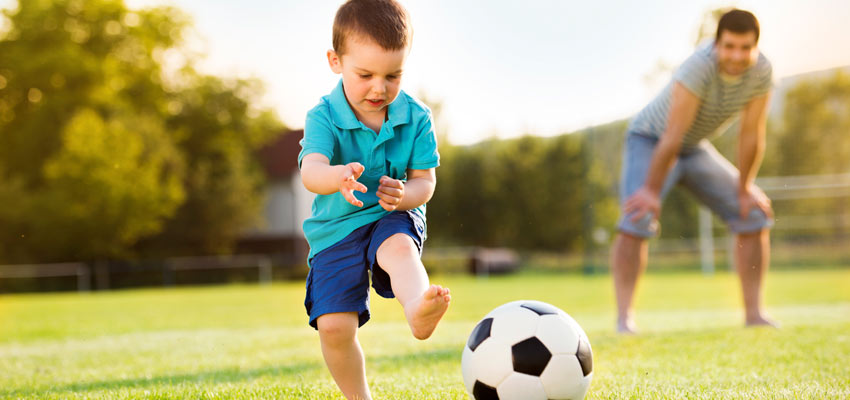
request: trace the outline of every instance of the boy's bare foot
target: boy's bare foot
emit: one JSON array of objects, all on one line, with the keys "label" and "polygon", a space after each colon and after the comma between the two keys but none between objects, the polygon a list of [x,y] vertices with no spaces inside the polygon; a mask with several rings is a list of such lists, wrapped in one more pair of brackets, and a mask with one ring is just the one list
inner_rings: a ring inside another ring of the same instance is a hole
[{"label": "boy's bare foot", "polygon": [[428,339],[447,310],[451,299],[449,288],[444,288],[438,285],[431,285],[420,297],[412,301],[406,309],[407,319],[414,337],[421,340]]},{"label": "boy's bare foot", "polygon": [[774,328],[779,328],[779,323],[769,319],[759,316],[746,319],[746,326],[749,327],[766,326]]},{"label": "boy's bare foot", "polygon": [[618,320],[617,325],[617,333],[628,335],[637,335],[637,330],[634,322],[630,319],[626,320]]}]

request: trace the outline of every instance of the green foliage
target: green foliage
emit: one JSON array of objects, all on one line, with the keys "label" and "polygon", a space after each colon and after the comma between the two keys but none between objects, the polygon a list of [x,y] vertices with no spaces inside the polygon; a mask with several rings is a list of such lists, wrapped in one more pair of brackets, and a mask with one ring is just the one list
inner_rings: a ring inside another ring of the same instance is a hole
[{"label": "green foliage", "polygon": [[850,172],[850,98],[850,75],[839,70],[829,77],[815,80],[805,80],[800,82],[788,92],[785,99],[782,122],[776,145],[778,162],[776,168],[777,175],[804,175],[845,173]]},{"label": "green foliage", "polygon": [[705,11],[701,17],[701,21],[696,33],[696,39],[694,43],[696,46],[708,39],[715,39],[717,27],[720,19],[724,14],[735,8],[733,7],[724,7],[722,8],[718,8]]},{"label": "green foliage", "polygon": [[[438,170],[438,188],[429,206],[429,234],[438,242],[469,245],[502,246],[524,249],[575,250],[585,244],[588,227],[600,223],[610,223],[613,201],[609,189],[612,185],[603,157],[598,158],[590,153],[598,150],[589,147],[589,138],[596,132],[587,132],[548,138],[528,136],[513,140],[490,140],[476,145],[459,147],[441,146],[442,162]],[[608,155],[608,149],[598,149],[599,153]]]},{"label": "green foliage", "polygon": [[192,253],[225,251],[237,233],[254,224],[259,211],[262,177],[252,153],[282,126],[274,115],[253,105],[262,94],[262,87],[257,81],[231,80],[198,74],[192,67],[198,56],[185,50],[183,42],[190,25],[189,17],[170,6],[131,11],[122,0],[42,0],[21,2],[15,10],[3,10],[6,29],[0,36],[0,153],[0,201],[16,208],[0,212],[0,262],[33,262],[123,257],[135,252]]},{"label": "green foliage", "polygon": [[256,80],[222,80],[218,78],[194,75],[191,80],[193,89],[177,93],[169,106],[172,111],[180,110],[165,120],[169,130],[180,133],[175,139],[187,165],[184,183],[188,195],[175,217],[169,220],[163,233],[140,245],[147,253],[169,253],[205,254],[227,252],[236,238],[244,229],[258,224],[264,186],[264,176],[257,162],[255,150],[282,129],[276,117],[270,111],[253,109],[250,101],[262,96],[262,85]]},{"label": "green foliage", "polygon": [[91,110],[81,110],[64,127],[63,144],[59,152],[45,163],[43,170],[44,184],[31,192],[31,212],[19,214],[17,224],[27,230],[28,240],[22,242],[32,253],[44,248],[72,259],[91,259],[97,257],[119,257],[141,237],[159,232],[164,220],[171,216],[185,194],[179,180],[180,159],[161,127],[156,125],[157,120],[131,117],[104,122],[97,113]]},{"label": "green foliage", "polygon": [[[850,74],[839,70],[828,76],[800,81],[786,93],[781,121],[773,134],[774,143],[769,143],[767,169],[777,176],[799,175],[850,174]],[[850,227],[842,223],[842,219],[850,214],[850,204],[846,196],[828,197],[776,202],[775,207],[778,217],[789,216],[813,216],[821,219],[825,216],[830,220],[826,224],[809,228],[804,232],[789,232],[789,234],[816,234],[845,235],[850,233]]]}]

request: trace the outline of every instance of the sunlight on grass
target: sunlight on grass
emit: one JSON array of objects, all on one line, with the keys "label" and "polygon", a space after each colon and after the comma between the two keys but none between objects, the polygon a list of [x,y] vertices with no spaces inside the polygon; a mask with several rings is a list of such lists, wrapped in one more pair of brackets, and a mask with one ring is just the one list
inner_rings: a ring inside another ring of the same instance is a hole
[{"label": "sunlight on grass", "polygon": [[[784,324],[782,329],[743,329],[736,278],[728,273],[707,277],[692,273],[649,275],[643,280],[638,302],[638,319],[643,335],[626,338],[613,334],[613,300],[608,276],[530,274],[482,279],[459,276],[433,277],[433,281],[451,286],[454,297],[452,308],[432,339],[420,342],[411,337],[397,301],[372,297],[373,318],[360,332],[370,383],[377,398],[467,399],[460,374],[461,350],[472,327],[489,309],[511,300],[531,298],[554,303],[573,315],[587,331],[593,346],[595,373],[588,398],[847,398],[850,391],[850,270],[775,272],[768,277],[768,312]],[[303,283],[281,283],[268,287],[235,285],[231,286],[136,290],[85,294],[69,293],[0,296],[0,398],[88,399],[268,398],[341,399],[322,361],[316,332],[307,325],[302,303]]]}]

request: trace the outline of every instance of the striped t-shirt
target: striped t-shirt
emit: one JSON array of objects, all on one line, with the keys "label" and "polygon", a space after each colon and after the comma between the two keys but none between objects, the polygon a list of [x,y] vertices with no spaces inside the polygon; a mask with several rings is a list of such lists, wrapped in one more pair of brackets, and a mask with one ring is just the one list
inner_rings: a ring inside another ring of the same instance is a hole
[{"label": "striped t-shirt", "polygon": [[720,75],[717,60],[717,56],[713,41],[708,41],[700,46],[680,67],[674,74],[671,81],[654,100],[635,116],[630,125],[629,131],[659,138],[666,129],[671,102],[673,83],[678,82],[685,86],[689,91],[698,96],[701,101],[697,114],[692,124],[684,136],[682,146],[687,148],[696,146],[702,139],[709,138],[718,131],[719,127],[736,114],[753,98],[768,92],[772,86],[772,66],[765,56],[760,53],[757,62],[741,76],[732,81],[726,81]]}]

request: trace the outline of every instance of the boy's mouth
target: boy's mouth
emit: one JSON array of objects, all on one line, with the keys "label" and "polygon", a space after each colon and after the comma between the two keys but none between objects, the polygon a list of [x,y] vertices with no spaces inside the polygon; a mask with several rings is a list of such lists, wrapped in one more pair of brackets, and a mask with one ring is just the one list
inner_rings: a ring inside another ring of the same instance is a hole
[{"label": "boy's mouth", "polygon": [[382,105],[384,102],[384,100],[376,100],[366,99],[367,103],[371,105],[376,107]]}]

